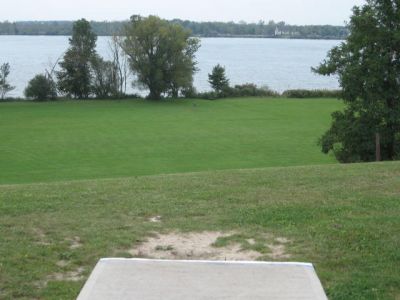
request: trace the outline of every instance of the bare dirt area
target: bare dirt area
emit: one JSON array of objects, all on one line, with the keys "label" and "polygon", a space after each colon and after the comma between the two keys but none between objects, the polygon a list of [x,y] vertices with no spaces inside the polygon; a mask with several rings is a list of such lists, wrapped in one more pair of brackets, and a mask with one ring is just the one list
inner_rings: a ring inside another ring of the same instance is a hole
[{"label": "bare dirt area", "polygon": [[70,250],[74,250],[82,247],[82,243],[80,237],[76,236],[75,237],[67,239],[65,240],[70,243],[70,247],[69,245]]},{"label": "bare dirt area", "polygon": [[49,242],[46,234],[42,229],[38,228],[34,228],[33,231],[33,236],[34,236],[36,240],[36,244],[39,245],[44,246],[48,246],[52,244]]},{"label": "bare dirt area", "polygon": [[77,282],[85,279],[83,275],[84,270],[85,272],[85,267],[80,267],[76,269],[71,271],[65,272],[60,272],[49,275],[43,280],[35,283],[34,286],[37,288],[41,289],[45,288],[48,284],[49,282],[54,281],[73,282]]},{"label": "bare dirt area", "polygon": [[49,276],[48,281],[70,281],[74,282],[83,280],[84,278],[82,274],[86,268],[80,267],[78,269],[64,273],[56,273]]},{"label": "bare dirt area", "polygon": [[[255,239],[244,239],[243,243],[235,239],[223,246],[216,247],[217,241],[221,239],[229,239],[235,236],[235,232],[226,233],[220,232],[209,232],[191,233],[185,233],[175,232],[157,235],[149,238],[144,242],[133,249],[129,250],[130,254],[135,257],[142,257],[158,259],[172,259],[195,260],[216,260],[239,261],[252,261],[264,258],[270,258],[275,260],[291,258],[287,252],[283,239],[265,240],[264,249],[257,251],[251,247],[257,244]],[[243,247],[246,242],[249,247]],[[290,242],[286,238],[285,243]]]}]

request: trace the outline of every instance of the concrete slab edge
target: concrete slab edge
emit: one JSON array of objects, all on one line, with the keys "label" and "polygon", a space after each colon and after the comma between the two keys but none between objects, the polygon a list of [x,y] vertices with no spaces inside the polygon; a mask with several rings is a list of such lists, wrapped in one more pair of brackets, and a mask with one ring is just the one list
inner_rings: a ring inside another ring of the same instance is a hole
[{"label": "concrete slab edge", "polygon": [[313,263],[295,262],[277,262],[255,261],[225,261],[203,260],[172,260],[156,259],[134,258],[103,258],[98,262],[121,261],[130,261],[153,262],[168,262],[175,263],[173,262],[188,263],[211,264],[236,264],[267,265],[283,265],[298,266],[309,267],[314,269]]}]

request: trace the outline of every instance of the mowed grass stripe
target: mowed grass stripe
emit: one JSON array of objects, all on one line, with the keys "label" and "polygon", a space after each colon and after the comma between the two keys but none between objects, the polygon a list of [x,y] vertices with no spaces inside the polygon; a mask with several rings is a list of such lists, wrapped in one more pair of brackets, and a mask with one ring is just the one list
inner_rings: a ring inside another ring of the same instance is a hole
[{"label": "mowed grass stripe", "polygon": [[334,163],[334,159],[321,153],[317,143],[319,137],[329,126],[331,112],[341,108],[340,102],[334,99],[289,100],[285,99],[227,99],[218,101],[180,100],[159,103],[144,101],[89,101],[42,103],[0,103],[0,184],[38,182],[132,176],[230,169],[321,164]]}]

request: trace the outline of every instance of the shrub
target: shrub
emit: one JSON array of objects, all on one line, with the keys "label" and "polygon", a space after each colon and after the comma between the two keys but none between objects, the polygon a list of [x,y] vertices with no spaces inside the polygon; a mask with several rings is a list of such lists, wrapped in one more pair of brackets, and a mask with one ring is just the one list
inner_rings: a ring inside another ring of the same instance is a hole
[{"label": "shrub", "polygon": [[37,75],[32,79],[30,81],[24,92],[26,97],[32,99],[40,101],[51,100],[56,98],[57,96],[56,86],[53,80],[45,75],[41,74]]},{"label": "shrub", "polygon": [[233,87],[225,86],[221,91],[217,92],[216,91],[197,93],[194,98],[206,99],[211,100],[230,97],[232,98],[239,97],[279,97],[279,93],[272,90],[267,87],[258,87],[254,84],[247,83],[240,85],[236,85]]},{"label": "shrub", "polygon": [[182,89],[181,93],[182,97],[187,99],[194,98],[198,98],[199,93],[197,92],[196,88],[192,85],[187,87],[183,89]]},{"label": "shrub", "polygon": [[197,93],[195,98],[203,99],[208,100],[215,100],[221,97],[220,96],[218,93],[217,93],[213,91],[208,91],[210,92],[205,92]]},{"label": "shrub", "polygon": [[288,98],[341,98],[342,91],[340,90],[311,90],[299,89],[295,89],[293,90],[288,90],[284,92],[283,92],[282,96]]},{"label": "shrub", "polygon": [[267,86],[263,87],[258,87],[257,85],[249,83],[245,83],[247,84],[238,85],[234,85],[236,86],[230,90],[231,94],[228,96],[233,97],[276,97],[280,95],[276,92],[268,88]]},{"label": "shrub", "polygon": [[117,67],[114,63],[110,61],[106,61],[96,54],[95,57],[91,60],[92,80],[91,86],[92,92],[96,98],[104,99],[111,98],[119,98],[121,95],[119,89],[119,79],[118,74]]}]

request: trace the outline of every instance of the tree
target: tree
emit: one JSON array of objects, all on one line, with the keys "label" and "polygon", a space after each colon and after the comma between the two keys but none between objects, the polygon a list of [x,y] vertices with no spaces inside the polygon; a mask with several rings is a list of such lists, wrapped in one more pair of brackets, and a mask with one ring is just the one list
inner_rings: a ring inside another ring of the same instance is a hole
[{"label": "tree", "polygon": [[91,62],[91,68],[93,73],[92,86],[92,90],[97,98],[102,98],[117,97],[121,95],[119,91],[120,85],[119,73],[118,70],[117,65],[110,61],[106,61],[98,56],[93,58]]},{"label": "tree", "polygon": [[10,67],[9,63],[5,63],[0,66],[0,99],[3,101],[6,95],[6,94],[15,89],[15,87],[11,86],[8,81],[8,77],[10,73]]},{"label": "tree", "polygon": [[60,91],[70,96],[77,98],[88,98],[91,93],[91,82],[92,78],[91,67],[91,63],[96,57],[96,49],[95,51],[97,36],[92,31],[90,23],[84,19],[74,22],[72,38],[69,39],[70,47],[65,54],[63,59],[59,64],[62,70],[57,73],[58,83],[58,87]]},{"label": "tree", "polygon": [[129,62],[132,72],[137,76],[137,83],[139,87],[143,87],[149,90],[148,98],[156,100],[161,99],[162,95],[178,96],[181,91],[193,85],[193,75],[196,70],[195,54],[199,47],[199,39],[190,37],[190,31],[186,30],[180,25],[170,23],[155,16],[151,16],[144,18],[137,16],[133,16],[124,31],[125,39],[122,45],[125,52],[129,58]]},{"label": "tree", "polygon": [[112,62],[117,72],[116,80],[117,80],[116,84],[118,87],[118,94],[122,95],[126,94],[128,78],[130,74],[129,65],[128,59],[121,45],[123,44],[123,38],[117,35],[113,35],[109,43],[109,47],[111,52],[112,58]]},{"label": "tree", "polygon": [[346,41],[330,51],[326,60],[314,71],[323,75],[337,75],[343,90],[344,112],[334,112],[332,128],[320,139],[323,152],[327,153],[333,151],[338,159],[342,162],[371,161],[375,159],[375,152],[385,160],[392,160],[398,158],[400,153],[400,36],[400,7],[397,0],[367,0],[367,4],[361,7],[354,7],[349,27],[350,34]]},{"label": "tree", "polygon": [[55,99],[57,97],[57,93],[56,86],[53,80],[49,77],[45,75],[39,74],[34,77],[34,78],[30,80],[24,92],[26,97],[29,98],[40,101],[51,100]]},{"label": "tree", "polygon": [[220,94],[226,89],[229,87],[229,81],[226,76],[225,69],[225,68],[218,64],[213,68],[212,73],[208,75],[210,84],[215,91],[216,93]]}]

